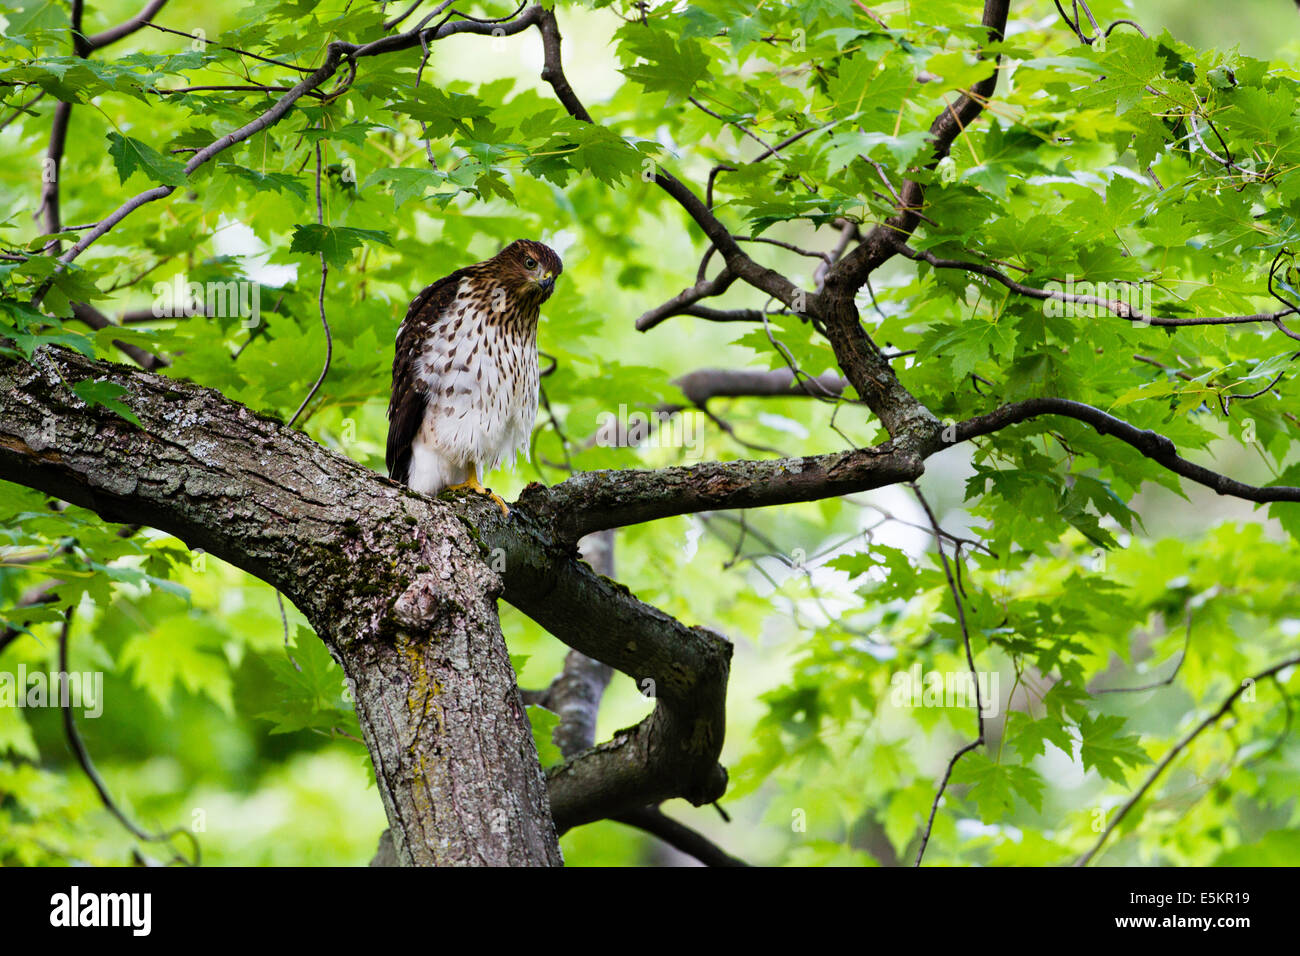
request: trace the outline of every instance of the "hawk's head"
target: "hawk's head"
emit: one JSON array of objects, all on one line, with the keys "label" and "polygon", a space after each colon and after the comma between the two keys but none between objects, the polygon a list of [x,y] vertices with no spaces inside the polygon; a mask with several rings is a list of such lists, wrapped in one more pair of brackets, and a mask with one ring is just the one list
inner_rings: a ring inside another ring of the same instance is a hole
[{"label": "hawk's head", "polygon": [[536,307],[541,305],[552,294],[556,280],[562,271],[563,265],[558,255],[547,245],[533,240],[519,239],[510,244],[488,263],[494,273],[497,280],[519,299]]}]

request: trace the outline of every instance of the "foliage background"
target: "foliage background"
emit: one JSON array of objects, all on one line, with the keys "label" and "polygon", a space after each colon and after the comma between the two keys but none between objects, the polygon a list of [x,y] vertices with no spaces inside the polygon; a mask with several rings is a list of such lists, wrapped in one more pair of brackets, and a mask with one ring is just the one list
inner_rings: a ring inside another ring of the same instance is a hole
[{"label": "foliage background", "polygon": [[[848,114],[844,70],[820,88],[809,63],[839,52],[868,22],[851,2],[820,0],[778,10],[705,0],[681,21],[691,42],[658,49],[615,13],[560,4],[569,79],[606,130],[577,130],[540,80],[541,39],[454,38],[437,44],[415,92],[419,49],[366,62],[345,101],[310,105],[221,158],[173,198],[132,216],[80,261],[106,313],[150,307],[154,282],[249,276],[263,283],[264,333],[250,338],[237,322],[190,319],[95,334],[69,320],[54,332],[113,356],[113,338],[178,357],[171,372],[288,419],[320,371],[312,148],[326,151],[324,220],[349,247],[332,263],[325,301],[336,347],[306,428],[316,439],[381,470],[392,337],[408,300],[424,285],[509,240],[534,235],[565,255],[560,290],[546,310],[540,348],[557,360],[544,384],[559,428],[542,416],[532,463],[492,482],[509,499],[528,481],[564,478],[564,433],[577,469],[668,464],[695,457],[682,448],[577,449],[603,413],[649,409],[680,398],[670,380],[699,367],[781,367],[762,330],[676,318],[650,335],[632,321],[691,282],[704,247],[675,206],[639,178],[654,155],[699,185],[715,161],[753,154],[752,144],[681,100],[692,72],[715,110],[748,114],[774,139],[827,115]],[[1059,864],[1095,839],[1096,811],[1117,807],[1202,709],[1294,644],[1298,551],[1277,518],[1189,488],[1187,500],[1141,480],[1157,477],[1081,428],[1078,468],[1040,435],[1009,439],[1001,479],[982,465],[979,480],[968,447],[932,459],[921,485],[948,531],[984,538],[1002,558],[965,555],[980,666],[1016,686],[1012,715],[990,721],[990,749],[965,758],[937,818],[927,863]],[[965,668],[948,590],[922,512],[906,489],[735,516],[679,517],[619,533],[616,577],[663,610],[736,641],[723,761],[732,771],[731,822],[680,802],[665,809],[752,863],[870,865],[911,859],[940,774],[975,729],[968,711],[893,708],[889,680],[918,661],[931,671]],[[129,541],[78,508],[51,512],[42,495],[0,484],[0,608],[53,577],[63,602],[76,604],[72,667],[106,672],[104,716],[79,722],[91,753],[123,806],[151,827],[202,823],[203,861],[211,864],[365,864],[385,823],[337,670],[290,607],[288,623],[301,673],[288,663],[273,590],[212,558],[190,555],[179,541],[147,532]],[[1195,161],[1173,151],[1155,164],[1165,182],[1196,180],[1186,194],[1198,228],[1167,218],[1116,143],[1131,134],[1106,93],[1081,104],[1048,65],[1022,68],[997,99],[1008,104],[955,149],[962,183],[943,193],[931,215],[966,242],[1031,258],[1035,248],[1127,278],[1120,242],[1153,241],[1135,275],[1157,273],[1202,287],[1191,306],[1233,309],[1258,293],[1259,261],[1235,249],[1252,201],[1293,216],[1298,194],[1230,196]],[[1283,415],[1300,409],[1290,387],[1253,408],[1265,447],[1241,445],[1207,405],[1208,388],[1259,387],[1283,345],[1201,329],[1170,344],[1098,323],[1100,358],[1030,343],[1027,323],[1042,310],[1021,305],[1014,326],[969,299],[965,279],[895,262],[873,279],[880,342],[923,354],[906,380],[937,412],[956,409],[950,383],[970,371],[1010,377],[1025,395],[1046,382],[1208,447],[1216,468],[1268,482],[1292,461]],[[63,222],[92,223],[151,180],[172,175],[167,150],[205,144],[266,106],[260,99],[207,92],[162,97],[137,84],[173,87],[241,83],[239,56],[192,52],[186,38],[142,30],[98,58],[94,71],[67,57],[66,9],[48,1],[6,6],[0,73],[7,113],[36,87],[77,98],[63,167]],[[1263,686],[1236,726],[1202,736],[1103,855],[1107,864],[1300,862],[1300,752],[1275,688]],[[105,813],[64,745],[57,712],[0,708],[0,861],[128,863],[134,843]],[[797,182],[821,184],[822,219],[882,209],[855,198],[851,171],[827,172],[865,146],[822,136],[770,165],[718,181],[730,222],[771,220],[783,241],[826,249],[834,230],[798,220]],[[372,4],[273,0],[243,6],[173,2],[159,22],[305,63],[320,54],[327,31],[350,37],[374,29]],[[1287,4],[1262,0],[1209,9],[1167,0],[1128,14],[1121,3],[1097,3],[1099,16],[1133,16],[1197,46],[1239,47],[1269,60],[1293,122],[1299,21]],[[42,232],[33,221],[53,95],[0,133],[0,241],[27,248]],[[808,455],[845,446],[832,426],[833,407],[808,400],[729,400],[712,406],[743,441]],[[916,45],[912,58],[871,40],[851,68],[877,54],[887,64],[872,95],[943,51],[969,48],[977,3],[874,6]],[[639,833],[608,822],[567,834],[562,843],[569,864],[635,864],[681,860]],[[1081,56],[1050,3],[1015,4],[1010,39],[1026,58]],[[524,686],[544,686],[566,649],[504,605],[503,623]],[[51,668],[58,626],[53,608],[23,613],[33,631],[0,654],[0,670]],[[1074,691],[1162,679],[1189,648],[1172,686],[1136,696],[1049,694],[1052,681],[1028,672],[1017,685],[1014,663],[1068,667]],[[1236,368],[1190,387],[1179,379],[1137,374],[1114,357],[1144,347],[1181,357],[1199,375],[1203,368]],[[1076,205],[1041,210],[1042,194],[1021,182],[1068,169],[1094,172]],[[627,678],[616,677],[601,712],[601,737],[649,710]],[[831,352],[795,322],[772,326],[813,375],[831,366]],[[764,454],[689,412],[706,459]],[[804,54],[759,45],[743,31],[806,30]],[[768,262],[811,288],[814,262],[777,249],[762,250]],[[135,12],[134,0],[89,6],[88,33]],[[906,130],[923,130],[938,103],[936,90],[902,107]],[[897,173],[921,144],[901,137],[871,155]],[[879,438],[864,416],[845,409],[834,422],[856,444]],[[110,155],[110,134],[132,138],[158,152],[131,160]],[[5,293],[15,302],[39,275],[4,266]],[[996,203],[993,227],[960,227],[980,203]],[[1068,150],[1029,135],[1054,125],[1075,143]],[[429,173],[417,120],[427,122],[439,173]],[[1271,239],[1295,238],[1294,220],[1274,215]],[[1179,48],[1204,73],[1219,55]],[[1216,239],[1193,251],[1183,241],[1207,227]],[[956,402],[966,414],[985,402],[968,388]],[[281,82],[284,71],[253,68],[261,82]],[[728,304],[762,306],[736,286]],[[731,38],[708,38],[712,23],[731,25]],[[46,307],[87,288],[56,288]]]}]

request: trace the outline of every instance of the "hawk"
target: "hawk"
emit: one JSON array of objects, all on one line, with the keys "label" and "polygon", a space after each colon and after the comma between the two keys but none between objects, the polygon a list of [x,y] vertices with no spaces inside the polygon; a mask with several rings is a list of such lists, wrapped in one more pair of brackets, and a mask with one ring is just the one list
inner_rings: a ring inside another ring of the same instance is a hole
[{"label": "hawk", "polygon": [[537,241],[522,239],[510,243],[495,257],[458,270],[428,286],[412,302],[396,336],[386,461],[390,477],[421,493],[435,495],[444,490],[466,488],[491,497],[508,513],[503,501],[481,485],[484,473],[508,462],[512,468],[521,449],[527,458],[531,433],[538,407],[539,371],[536,337],[540,307],[551,295],[563,264],[554,250]]}]

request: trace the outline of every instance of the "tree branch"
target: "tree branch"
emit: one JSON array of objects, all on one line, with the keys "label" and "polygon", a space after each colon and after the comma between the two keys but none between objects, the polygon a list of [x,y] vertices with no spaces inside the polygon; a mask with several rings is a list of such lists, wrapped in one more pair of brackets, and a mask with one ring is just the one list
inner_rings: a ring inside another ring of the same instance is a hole
[{"label": "tree branch", "polygon": [[[662,304],[646,312],[636,320],[637,331],[648,331],[670,317],[679,314],[693,314],[710,317],[702,314],[702,307],[694,305],[701,299],[718,295],[725,291],[734,283],[736,276],[725,267],[712,279],[703,279]],[[752,313],[752,321],[761,321],[761,313],[754,310],[748,310],[745,314],[746,318]],[[722,320],[717,318],[722,313],[713,313],[715,320]]]},{"label": "tree branch", "polygon": [[[1045,415],[1058,415],[1075,419],[1093,426],[1100,435],[1113,435],[1172,472],[1211,489],[1221,495],[1228,495],[1259,503],[1283,501],[1300,501],[1300,488],[1285,486],[1251,486],[1191,462],[1179,456],[1174,442],[1159,433],[1138,428],[1095,407],[1067,399],[1044,397],[1004,405],[992,412],[960,423],[955,427],[955,441],[964,441],[995,432],[1014,424]],[[942,442],[933,449],[945,447]]]},{"label": "tree branch", "polygon": [[700,511],[758,507],[822,499],[881,487],[916,478],[922,473],[921,459],[914,451],[889,444],[819,456],[753,461],[713,462],[654,470],[587,471],[549,488],[533,483],[520,496],[518,507],[558,542],[571,543],[591,532]]},{"label": "tree branch", "polygon": [[[895,253],[897,244],[910,236],[917,226],[924,201],[924,186],[911,179],[904,181],[896,214],[885,222],[874,227],[859,246],[826,270],[819,299],[812,309],[820,319],[842,370],[863,400],[895,439],[914,435],[917,442],[926,443],[939,431],[934,415],[901,385],[880,350],[863,328],[854,301],[857,291],[866,283],[872,271]],[[945,110],[931,124],[930,133],[934,146],[926,169],[933,169],[949,152],[954,139],[977,117],[997,86],[996,56],[993,75],[979,82],[952,107]],[[991,40],[1002,39],[1009,10],[1009,0],[986,0],[982,21]]]},{"label": "tree branch", "polygon": [[[201,861],[200,845],[195,835],[183,827],[178,827],[157,833],[145,831],[132,821],[116,802],[109,791],[107,785],[96,769],[76,725],[68,699],[56,696],[55,702],[59,704],[65,735],[69,748],[77,762],[92,784],[102,804],[132,836],[143,842],[163,843],[171,849],[171,842],[175,837],[183,835],[191,841],[193,856],[192,860],[187,860],[174,850],[175,862],[198,866]],[[59,636],[59,673],[62,680],[67,681],[69,673],[69,640],[73,608],[66,609]]]},{"label": "tree branch", "polygon": [[89,37],[86,42],[87,51],[92,52],[108,46],[143,28],[166,4],[168,0],[150,0],[135,16],[114,27]]},{"label": "tree branch", "polygon": [[1300,665],[1300,654],[1282,661],[1256,674],[1247,680],[1243,680],[1215,711],[1193,728],[1170,749],[1131,797],[1109,821],[1094,845],[1074,862],[1074,866],[1085,867],[1101,849],[1111,834],[1174,760],[1204,731],[1215,724],[1226,715],[1240,695],[1249,687],[1290,667]]},{"label": "tree branch", "polygon": [[1175,327],[1254,323],[1265,322],[1276,325],[1282,318],[1300,312],[1295,306],[1274,312],[1243,315],[1201,317],[1156,317],[1146,315],[1122,301],[1029,286],[1015,280],[994,267],[974,262],[940,258],[927,250],[917,250],[900,243],[896,248],[897,252],[912,260],[925,262],[937,269],[959,269],[993,279],[1017,294],[1040,300],[1055,300],[1104,308],[1117,316],[1137,323],[1167,327]]},{"label": "tree branch", "polygon": [[[557,714],[560,719],[552,739],[566,757],[573,757],[594,745],[600,700],[613,674],[610,667],[573,649],[566,657],[562,672],[537,701]],[[646,806],[614,817],[617,821],[646,830],[683,852],[694,856],[706,865],[739,866],[747,865],[731,857],[701,835],[664,815],[657,806]],[[582,539],[583,550],[595,572],[604,577],[614,577],[614,531],[604,531]]]},{"label": "tree branch", "polygon": [[[717,762],[725,729],[724,698],[732,645],[711,631],[684,626],[573,559],[571,547],[553,539],[521,503],[507,520],[490,500],[473,494],[445,504],[424,498],[207,388],[45,347],[30,364],[0,359],[0,479],[14,481],[91,509],[111,521],[140,523],[166,531],[272,584],[300,608],[353,680],[361,725],[375,762],[400,859],[406,862],[462,861],[479,852],[496,862],[552,861],[547,834],[530,828],[528,807],[547,799],[539,773],[534,787],[527,762],[533,744],[494,613],[497,592],[570,646],[630,675],[658,701],[648,720],[552,769],[548,789],[555,823],[561,829],[680,796],[700,805],[720,797],[727,777]],[[87,407],[68,387],[89,378],[120,384],[142,430],[103,407]],[[506,833],[468,822],[448,839],[446,820],[506,812]],[[502,774],[480,792],[452,782],[500,764]],[[480,755],[483,762],[452,769],[445,753]],[[497,552],[505,556],[505,571],[498,579],[485,562]],[[421,704],[393,709],[395,688]],[[473,655],[474,686],[465,684],[466,652]]]},{"label": "tree branch", "polygon": [[[670,173],[657,166],[654,178],[657,185],[677,201],[722,255],[731,274],[790,306],[801,305],[795,311],[803,311],[809,307],[803,303],[814,296],[800,290],[782,275],[757,263],[745,254],[732,234],[714,215],[705,202]],[[561,51],[562,40],[554,12],[540,7],[531,7],[528,12],[538,11],[536,22],[543,39],[544,67],[540,77],[552,87],[561,103],[572,116],[582,122],[593,123],[593,119],[574,92],[563,71]],[[646,320],[644,315],[638,322],[638,328],[644,331],[641,322]]]},{"label": "tree branch", "polygon": [[[541,703],[560,718],[551,739],[565,757],[570,757],[595,745],[597,721],[601,699],[613,675],[612,667],[572,649],[566,656],[562,670],[548,688]],[[614,555],[615,531],[609,530],[592,535],[580,541],[580,550],[596,574],[609,578],[615,576]]]},{"label": "tree branch", "polygon": [[[86,358],[64,349],[44,348],[28,363],[0,359],[0,476],[94,510],[109,521],[136,522],[168,532],[274,585],[301,609],[349,678],[366,744],[373,760],[400,861],[410,864],[478,863],[527,865],[560,863],[542,775],[497,619],[496,596],[502,586],[465,524],[450,508],[409,492],[300,434],[196,385]],[[119,384],[142,429],[102,407],[87,407],[69,387],[88,378]]]},{"label": "tree branch", "polygon": [[641,829],[654,835],[681,852],[690,855],[709,867],[748,867],[747,863],[729,854],[696,831],[667,816],[657,807],[646,807],[614,818],[618,822]]},{"label": "tree branch", "polygon": [[794,373],[788,369],[763,370],[741,369],[699,369],[674,380],[691,404],[703,407],[710,399],[722,397],[786,397],[809,396],[839,397],[847,384],[846,380],[837,373],[828,371],[810,382],[796,379]]},{"label": "tree branch", "polygon": [[[911,236],[920,220],[920,214],[924,204],[925,186],[910,178],[904,182],[897,211],[889,220],[874,227],[856,249],[830,269],[826,278],[826,287],[839,287],[855,293],[877,267],[893,255],[899,242]],[[962,95],[955,106],[947,108],[936,117],[929,128],[933,147],[926,169],[931,171],[948,155],[955,140],[979,115],[996,90],[1000,57],[995,55],[993,75],[973,85],[969,93]],[[1009,13],[1010,0],[986,0],[981,21],[991,41],[999,41],[1003,38]]]},{"label": "tree branch", "polygon": [[642,691],[656,700],[656,709],[643,722],[547,771],[552,813],[558,832],[678,796],[698,805],[715,801],[725,791],[726,773],[717,762],[725,730],[725,694],[732,646],[724,638],[703,628],[687,627],[655,608],[638,601],[623,586],[572,560],[572,545],[555,541],[538,523],[522,498],[507,520],[491,501],[473,495],[458,504],[487,552],[498,548],[505,558],[503,597],[569,646],[632,677]]}]

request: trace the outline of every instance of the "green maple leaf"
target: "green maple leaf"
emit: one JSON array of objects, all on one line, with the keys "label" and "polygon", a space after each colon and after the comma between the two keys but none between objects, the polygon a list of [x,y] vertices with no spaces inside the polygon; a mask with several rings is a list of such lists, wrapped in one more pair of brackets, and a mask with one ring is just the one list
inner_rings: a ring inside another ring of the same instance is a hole
[{"label": "green maple leaf", "polygon": [[121,182],[125,183],[134,172],[141,171],[149,178],[164,185],[177,186],[184,184],[187,178],[184,165],[175,159],[161,154],[143,142],[111,131],[107,136],[110,143],[108,152],[113,161]]},{"label": "green maple leaf", "polygon": [[401,101],[390,104],[389,109],[403,113],[426,125],[428,136],[439,138],[458,132],[467,132],[469,120],[488,116],[491,111],[490,106],[475,96],[442,90],[427,84],[419,90],[415,101]]},{"label": "green maple leaf", "polygon": [[1066,680],[1060,680],[1055,683],[1043,698],[1043,702],[1048,712],[1063,721],[1067,715],[1077,721],[1085,719],[1087,715],[1085,704],[1090,698],[1088,694]]},{"label": "green maple leaf", "polygon": [[[900,101],[914,85],[911,74],[905,69],[889,65],[882,67],[879,59],[861,52],[840,62],[837,75],[828,82],[828,95],[840,111],[847,115],[878,111],[883,115]],[[869,118],[864,115],[864,122]]]},{"label": "green maple leaf", "polygon": [[340,726],[349,730],[355,723],[355,715],[341,694],[344,684],[342,671],[319,639],[307,628],[299,626],[295,633],[295,645],[287,655],[271,657],[267,662],[277,684],[279,696],[274,705],[255,716],[273,723],[272,734],[282,734],[305,730],[316,730],[327,733]]},{"label": "green maple leaf", "polygon": [[562,753],[552,740],[553,733],[560,720],[559,716],[546,708],[536,705],[527,705],[526,709],[530,722],[533,737],[541,765],[545,767],[560,763],[563,759]]},{"label": "green maple leaf", "polygon": [[974,800],[982,820],[987,823],[1002,819],[1014,806],[1017,795],[1036,809],[1041,809],[1044,784],[1040,776],[1028,767],[996,763],[983,753],[976,751],[964,756],[954,769],[951,780],[952,784],[970,784],[969,798]]},{"label": "green maple leaf", "polygon": [[1243,88],[1231,96],[1232,109],[1229,113],[1234,128],[1246,141],[1263,143],[1278,142],[1290,139],[1294,125],[1292,117],[1296,109],[1295,97],[1282,90],[1267,91],[1257,88]]},{"label": "green maple leaf", "polygon": [[644,157],[636,148],[614,132],[602,126],[590,124],[575,133],[576,149],[568,158],[575,168],[587,170],[600,181],[609,185],[615,185],[640,173]]},{"label": "green maple leaf", "polygon": [[1105,76],[1092,87],[1087,97],[1089,103],[1113,102],[1116,113],[1122,115],[1135,107],[1144,98],[1146,86],[1155,78],[1161,76],[1166,60],[1158,53],[1156,40],[1128,34],[1115,34],[1107,41],[1108,49],[1095,55]]},{"label": "green maple leaf", "polygon": [[143,427],[139,419],[129,407],[120,400],[121,395],[127,394],[127,389],[122,385],[112,382],[88,379],[72,384],[72,392],[89,405],[107,408],[138,427]]},{"label": "green maple leaf", "polygon": [[920,154],[930,140],[930,132],[923,130],[907,131],[895,136],[885,132],[873,131],[850,131],[834,135],[826,154],[826,163],[831,170],[839,170],[850,164],[861,155],[880,160],[892,161],[896,168],[905,168]]},{"label": "green maple leaf", "polygon": [[[668,91],[671,101],[685,99],[696,85],[709,77],[709,57],[698,40],[678,37],[669,31],[649,28],[641,24],[631,24],[620,30],[620,56],[629,64],[622,69],[623,74],[650,90]],[[634,63],[639,59],[647,62]]]},{"label": "green maple leaf", "polygon": [[926,351],[932,354],[942,353],[943,357],[950,361],[954,379],[963,379],[975,371],[977,365],[992,355],[998,358],[1005,358],[1012,354],[1018,332],[1009,322],[994,322],[976,318],[961,323],[931,343],[926,343]]},{"label": "green maple leaf", "polygon": [[8,8],[5,12],[6,26],[6,36],[34,51],[37,45],[36,41],[44,34],[66,31],[69,23],[68,15],[62,4],[52,0],[30,0],[19,9]]},{"label": "green maple leaf", "polygon": [[[419,168],[388,168],[375,171],[363,184],[363,189],[380,182],[388,183],[393,196],[395,210],[411,199],[423,200],[426,192],[430,187],[436,188],[448,181],[447,175],[435,170]],[[436,194],[435,199],[450,199],[455,193]]]},{"label": "green maple leaf", "polygon": [[1103,714],[1095,719],[1085,717],[1079,724],[1081,740],[1080,755],[1085,769],[1096,769],[1101,776],[1120,784],[1125,784],[1125,766],[1136,767],[1152,762],[1141,747],[1137,734],[1120,736],[1119,732],[1127,722],[1123,717]]},{"label": "green maple leaf", "polygon": [[296,225],[289,251],[311,254],[323,254],[328,265],[344,266],[351,258],[354,251],[367,241],[380,243],[391,246],[391,240],[387,232],[349,227],[333,227],[316,224]]},{"label": "green maple leaf", "polygon": [[121,665],[133,671],[133,684],[147,691],[165,713],[171,713],[173,689],[179,684],[192,694],[204,694],[229,713],[233,712],[232,696],[233,684],[228,661],[215,647],[223,636],[216,625],[194,616],[177,615],[155,623],[149,634],[132,637],[123,645],[119,659]]},{"label": "green maple leaf", "polygon": [[220,165],[221,169],[252,185],[256,192],[273,191],[281,193],[288,192],[305,201],[309,197],[305,185],[294,176],[282,173],[266,173],[229,163]]},{"label": "green maple leaf", "polygon": [[1034,720],[1019,712],[1014,712],[1009,715],[1007,734],[1009,741],[1023,759],[1028,759],[1046,754],[1046,743],[1050,743],[1068,756],[1073,756],[1073,740],[1066,724],[1060,721],[1049,718]]}]

